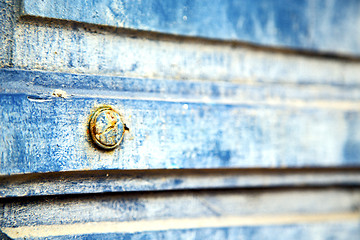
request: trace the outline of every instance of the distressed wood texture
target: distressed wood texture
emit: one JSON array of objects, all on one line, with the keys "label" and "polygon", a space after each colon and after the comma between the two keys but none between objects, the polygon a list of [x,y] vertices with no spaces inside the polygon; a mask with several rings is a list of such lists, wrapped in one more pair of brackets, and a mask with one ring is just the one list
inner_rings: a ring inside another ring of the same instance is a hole
[{"label": "distressed wood texture", "polygon": [[[1,174],[6,174],[74,170],[131,169],[208,168],[264,167],[349,166],[359,166],[360,147],[360,89],[356,83],[336,86],[332,84],[315,85],[309,84],[240,84],[220,82],[183,81],[143,79],[12,70],[0,70],[1,136],[0,140]],[[129,129],[125,134],[123,142],[119,148],[109,152],[104,152],[95,148],[88,139],[88,121],[92,111],[103,104],[111,105],[118,109]],[[53,92],[57,89],[66,91],[61,98]]]},{"label": "distressed wood texture", "polygon": [[6,0],[0,0],[3,5],[9,10],[0,12],[5,25],[12,19],[10,27],[2,28],[5,36],[9,36],[8,40],[9,48],[2,48],[0,51],[6,51],[2,56],[5,62],[18,69],[53,71],[57,72],[78,73],[145,78],[224,81],[237,82],[297,82],[325,83],[359,82],[360,70],[358,60],[341,57],[320,57],[314,53],[305,55],[297,52],[278,50],[250,45],[237,42],[217,41],[195,38],[185,38],[177,36],[157,34],[153,32],[131,31],[118,28],[75,22],[40,18],[19,18],[12,12],[17,12],[16,5]]},{"label": "distressed wood texture", "polygon": [[304,55],[261,48],[252,47],[241,44],[222,42],[215,42],[197,39],[185,39],[138,32],[134,33],[127,33],[118,29],[82,24],[74,22],[44,21],[36,21],[37,19],[20,19],[14,31],[13,60],[14,67],[22,69],[75,73],[95,74],[132,77],[188,80],[186,79],[239,82],[279,82],[344,83],[359,82],[360,70],[358,61],[341,58],[329,58],[312,55]]},{"label": "distressed wood texture", "polygon": [[5,67],[12,67],[14,38],[14,33],[16,24],[18,17],[19,7],[20,3],[16,0],[0,0],[0,68]]},{"label": "distressed wood texture", "polygon": [[[199,239],[234,240],[244,239],[259,240],[274,240],[272,239],[282,240],[297,239],[297,240],[320,239],[354,240],[358,240],[359,232],[358,223],[349,221],[336,222],[335,221],[322,223],[304,224],[272,225],[264,226],[250,226],[234,227],[212,228],[189,229],[181,230],[151,231],[146,232],[128,233],[119,233],[87,234],[71,236],[66,236],[46,237],[45,239],[61,239],[65,240],[72,239],[96,240],[113,239],[130,239],[134,240],[145,239],[153,240],[164,239]],[[40,237],[35,239],[44,239]]]},{"label": "distressed wood texture", "polygon": [[[0,239],[285,239],[360,239],[360,27],[360,1],[322,0],[195,1],[53,0],[0,0]],[[119,111],[127,129],[120,147],[112,151],[99,150],[91,141],[88,130],[89,117],[99,106],[110,105]]]},{"label": "distressed wood texture", "polygon": [[233,0],[219,1],[189,1],[185,0],[177,1],[158,1],[154,0],[138,1],[115,0],[97,1],[81,1],[45,0],[41,1],[31,0],[23,0],[22,15],[61,19],[133,29],[189,36],[248,42],[262,45],[346,54],[360,56],[360,31],[358,27],[360,23],[360,3],[356,0],[347,1],[335,0],[306,0],[288,1],[284,0],[238,1]]},{"label": "distressed wood texture", "polygon": [[360,169],[349,168],[345,169],[305,169],[230,169],[168,170],[144,170],[138,171],[108,170],[86,171],[29,174],[25,174],[0,177],[0,198],[9,197],[40,196],[70,194],[83,194],[111,192],[157,191],[173,190],[243,188],[296,187],[303,186],[313,187],[336,186],[355,187],[360,185]]},{"label": "distressed wood texture", "polygon": [[0,230],[11,238],[18,239],[31,239],[35,238],[81,236],[88,235],[102,239],[113,236],[146,237],[151,239],[162,238],[180,232],[182,236],[192,236],[192,234],[200,234],[195,238],[200,239],[209,231],[218,232],[214,239],[226,234],[232,239],[238,236],[258,237],[260,239],[270,239],[265,235],[278,232],[282,229],[285,235],[278,236],[282,239],[296,235],[298,239],[312,239],[316,237],[323,239],[336,237],[342,239],[358,239],[360,228],[360,194],[359,189],[335,189],[299,189],[295,190],[285,189],[280,190],[272,189],[266,191],[250,190],[197,191],[119,194],[95,195],[84,197],[72,196],[33,198],[3,199],[0,204],[0,215],[3,219],[0,223]]}]

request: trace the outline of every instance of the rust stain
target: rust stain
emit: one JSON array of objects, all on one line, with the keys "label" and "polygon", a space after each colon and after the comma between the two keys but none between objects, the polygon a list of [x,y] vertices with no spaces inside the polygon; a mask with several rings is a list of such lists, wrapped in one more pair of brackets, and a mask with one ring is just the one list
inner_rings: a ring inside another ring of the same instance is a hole
[{"label": "rust stain", "polygon": [[125,131],[128,130],[119,112],[114,109],[113,107],[104,105],[100,107],[94,111],[90,118],[89,124],[89,128],[90,134],[92,140],[96,145],[102,149],[109,150],[115,149],[122,142],[124,135]]}]

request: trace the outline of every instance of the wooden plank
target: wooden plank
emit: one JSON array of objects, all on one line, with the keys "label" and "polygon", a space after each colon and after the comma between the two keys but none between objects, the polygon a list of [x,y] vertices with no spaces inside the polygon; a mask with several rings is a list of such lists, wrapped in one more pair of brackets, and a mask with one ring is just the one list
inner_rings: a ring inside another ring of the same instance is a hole
[{"label": "wooden plank", "polygon": [[[75,170],[128,169],[221,168],[335,166],[359,166],[360,118],[360,89],[356,86],[324,86],[271,84],[243,85],[227,83],[141,79],[101,76],[94,76],[10,70],[1,70],[1,93],[0,98],[2,130],[1,145],[1,174],[7,174]],[[118,109],[130,131],[125,133],[124,141],[118,149],[106,153],[93,147],[88,137],[88,120],[92,111],[103,104],[111,105]],[[60,97],[53,92],[57,89],[67,92]]]},{"label": "wooden plank", "polygon": [[[245,238],[254,237],[257,239],[273,239],[268,236],[281,235],[278,239],[305,239],[321,237],[323,239],[331,238],[342,239],[352,239],[356,240],[359,235],[358,221],[355,219],[359,216],[338,215],[296,216],[281,216],[280,220],[277,216],[265,216],[250,218],[241,218],[237,217],[221,218],[187,219],[175,220],[126,222],[116,223],[112,222],[108,223],[92,223],[65,225],[32,226],[15,228],[7,228],[3,230],[14,239],[22,239],[30,237],[32,239],[139,239],[140,237],[148,239],[187,239],[191,236],[196,239],[231,239],[239,239],[239,235]],[[271,223],[271,227],[263,223]],[[312,222],[305,224],[303,222]]]},{"label": "wooden plank", "polygon": [[216,42],[203,39],[187,39],[140,32],[127,33],[120,29],[73,22],[38,19],[20,19],[15,29],[12,62],[15,68],[31,70],[40,70],[71,73],[164,79],[217,81],[249,83],[268,82],[299,83],[340,84],[357,85],[360,81],[360,64],[356,59],[327,57],[317,55],[301,54],[287,51],[276,51],[272,49],[260,47],[251,47],[245,44],[224,42]]},{"label": "wooden plank", "polygon": [[111,0],[101,1],[77,1],[48,0],[39,2],[34,0],[23,0],[22,11],[23,15],[76,21],[125,28],[188,36],[240,41],[263,45],[352,55],[359,56],[360,50],[360,44],[359,29],[356,24],[360,19],[358,13],[360,9],[360,3],[355,0],[344,2],[340,0],[332,1],[311,0],[291,1],[262,0],[254,2],[229,0],[225,1],[188,1],[184,0],[172,2],[159,2],[154,0],[140,1],[115,1]]},{"label": "wooden plank", "polygon": [[184,229],[241,227],[252,226],[258,227],[263,226],[268,227],[298,224],[319,224],[331,229],[327,224],[342,222],[346,226],[350,227],[347,234],[359,231],[359,224],[360,214],[357,210],[360,202],[360,192],[356,189],[315,189],[281,190],[272,189],[265,191],[255,190],[200,191],[144,193],[97,195],[60,197],[4,199],[1,204],[0,212],[4,219],[0,224],[1,231],[14,238],[27,237],[26,238],[68,235],[77,235],[107,233],[131,233],[151,231],[167,231]]},{"label": "wooden plank", "polygon": [[176,230],[156,231],[139,232],[135,233],[105,233],[76,235],[54,236],[43,238],[32,238],[35,239],[54,239],[58,240],[62,239],[66,240],[71,239],[98,240],[113,239],[147,239],[151,240],[166,239],[225,239],[229,240],[248,239],[254,239],[271,240],[275,238],[281,240],[295,239],[306,240],[316,238],[323,239],[356,240],[360,233],[357,221],[344,221],[338,222],[333,222],[305,224],[262,226],[225,227],[223,228],[211,228],[189,229]]},{"label": "wooden plank", "polygon": [[324,169],[320,168],[312,169],[305,169],[279,169],[275,170],[265,169],[216,169],[182,170],[178,169],[174,170],[158,170],[128,171],[114,170],[82,171],[52,173],[30,174],[25,174],[0,177],[0,198],[9,197],[54,195],[71,194],[83,194],[109,192],[155,191],[176,190],[238,188],[301,187],[308,186],[312,187],[329,186],[360,186],[360,173],[359,169],[350,168],[344,169]]}]

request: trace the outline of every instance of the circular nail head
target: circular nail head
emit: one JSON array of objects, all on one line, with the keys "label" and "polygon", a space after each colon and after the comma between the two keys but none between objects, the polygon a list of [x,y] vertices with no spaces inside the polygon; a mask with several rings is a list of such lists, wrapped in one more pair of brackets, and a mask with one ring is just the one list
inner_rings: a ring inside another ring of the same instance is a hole
[{"label": "circular nail head", "polygon": [[95,144],[104,149],[108,149],[108,150],[116,148],[121,142],[125,131],[125,127],[122,121],[119,113],[110,107],[102,107],[95,111],[90,120],[90,131],[91,137]]}]

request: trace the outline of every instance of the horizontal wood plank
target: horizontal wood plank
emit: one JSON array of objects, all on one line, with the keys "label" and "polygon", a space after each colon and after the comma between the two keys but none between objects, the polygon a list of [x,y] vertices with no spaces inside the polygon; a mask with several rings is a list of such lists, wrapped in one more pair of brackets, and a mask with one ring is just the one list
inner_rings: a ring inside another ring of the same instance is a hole
[{"label": "horizontal wood plank", "polygon": [[76,21],[117,27],[179,35],[248,42],[263,45],[352,55],[359,56],[360,52],[360,45],[359,30],[356,24],[360,19],[358,13],[360,9],[360,3],[355,0],[344,2],[340,0],[332,1],[311,0],[291,1],[262,0],[253,2],[228,0],[224,1],[188,1],[184,0],[171,2],[161,2],[153,0],[141,1],[112,0],[100,1],[84,1],[78,0],[74,1],[52,0],[41,1],[29,0],[23,0],[22,15],[42,17]]},{"label": "horizontal wood plank", "polygon": [[[234,228],[238,231],[247,227],[252,227],[258,230],[277,227],[285,230],[290,226],[297,225],[296,229],[300,230],[305,225],[317,229],[320,225],[328,229],[329,236],[339,234],[337,228],[330,228],[342,222],[342,233],[346,236],[359,232],[359,220],[360,214],[358,210],[360,201],[359,189],[338,189],[284,189],[280,190],[272,189],[266,191],[262,190],[192,191],[96,195],[63,197],[30,198],[6,199],[0,203],[0,214],[4,217],[0,225],[0,230],[11,237],[16,238],[29,238],[53,236],[111,234],[133,234],[150,232],[150,236],[159,232],[181,230],[190,230],[211,228],[215,230]],[[317,233],[311,231],[305,232],[311,236]]]},{"label": "horizontal wood plank", "polygon": [[[141,79],[28,71],[2,70],[0,74],[1,81],[0,107],[1,130],[3,134],[0,140],[1,174],[62,171],[71,170],[139,169],[214,168],[302,167],[359,166],[360,127],[360,89],[356,86],[264,84],[254,85],[208,82]],[[122,145],[113,151],[105,152],[94,147],[89,138],[88,129],[89,116],[100,105],[112,105],[120,112],[129,131],[126,131]],[[55,94],[58,89],[62,91],[63,95]]]}]

